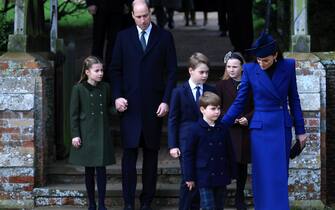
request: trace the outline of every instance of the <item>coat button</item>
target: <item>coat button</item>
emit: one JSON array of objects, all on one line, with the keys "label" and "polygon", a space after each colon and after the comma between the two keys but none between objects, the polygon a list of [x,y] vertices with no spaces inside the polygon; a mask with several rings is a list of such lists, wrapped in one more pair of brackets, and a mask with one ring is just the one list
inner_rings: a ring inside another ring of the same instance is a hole
[{"label": "coat button", "polygon": [[221,172],[220,175],[223,175],[223,172]]},{"label": "coat button", "polygon": [[100,113],[102,116],[103,112],[103,111],[101,111]]},{"label": "coat button", "polygon": [[102,97],[102,94],[98,95],[101,97]]},{"label": "coat button", "polygon": [[102,106],[102,104],[99,105]]},{"label": "coat button", "polygon": [[90,94],[90,97],[93,97],[93,94]]},{"label": "coat button", "polygon": [[215,174],[216,173],[212,172],[211,175],[214,176]]},{"label": "coat button", "polygon": [[94,112],[90,113],[93,115],[94,115]]},{"label": "coat button", "polygon": [[220,160],[223,160],[225,158],[221,157],[220,156]]},{"label": "coat button", "polygon": [[214,143],[210,142],[209,145],[212,146],[213,144]]},{"label": "coat button", "polygon": [[94,106],[94,103],[91,103],[92,106]]},{"label": "coat button", "polygon": [[208,131],[211,131],[210,127],[209,129],[208,127]]},{"label": "coat button", "polygon": [[279,106],[280,109],[283,109],[283,106]]},{"label": "coat button", "polygon": [[215,159],[213,157],[209,159],[213,161]]}]

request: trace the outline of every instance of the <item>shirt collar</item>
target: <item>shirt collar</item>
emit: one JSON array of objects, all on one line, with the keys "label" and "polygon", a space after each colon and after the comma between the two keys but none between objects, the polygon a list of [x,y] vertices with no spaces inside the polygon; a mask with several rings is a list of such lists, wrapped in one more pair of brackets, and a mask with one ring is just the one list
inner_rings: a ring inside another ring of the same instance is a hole
[{"label": "shirt collar", "polygon": [[[150,23],[148,27],[146,27],[148,28],[143,31],[145,31],[147,36],[150,34],[152,28],[152,24]],[[138,32],[138,34],[140,37],[143,30],[139,27],[136,25],[137,30]]]},{"label": "shirt collar", "polygon": [[196,86],[199,86],[202,91],[203,89],[203,84],[196,85],[190,78],[189,81],[188,80],[191,90],[192,88],[192,90],[196,88]]}]

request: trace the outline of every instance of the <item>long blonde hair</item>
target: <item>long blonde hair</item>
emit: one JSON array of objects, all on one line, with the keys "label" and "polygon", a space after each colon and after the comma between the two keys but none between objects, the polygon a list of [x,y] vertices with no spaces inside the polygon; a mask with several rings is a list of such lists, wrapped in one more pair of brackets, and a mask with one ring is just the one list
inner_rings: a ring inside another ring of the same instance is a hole
[{"label": "long blonde hair", "polygon": [[243,72],[242,66],[245,62],[245,61],[241,53],[237,52],[231,52],[231,51],[227,53],[224,58],[225,69],[224,73],[222,77],[222,80],[226,80],[230,79],[230,77],[226,70],[226,67],[228,60],[232,59],[236,59],[240,61],[241,69]]},{"label": "long blonde hair", "polygon": [[88,79],[87,75],[86,75],[85,71],[89,69],[94,65],[92,64],[101,64],[103,65],[102,61],[97,57],[93,56],[89,56],[85,59],[84,59],[82,67],[82,73],[81,71],[80,81],[79,79],[78,83],[82,83],[83,81],[87,81]]}]

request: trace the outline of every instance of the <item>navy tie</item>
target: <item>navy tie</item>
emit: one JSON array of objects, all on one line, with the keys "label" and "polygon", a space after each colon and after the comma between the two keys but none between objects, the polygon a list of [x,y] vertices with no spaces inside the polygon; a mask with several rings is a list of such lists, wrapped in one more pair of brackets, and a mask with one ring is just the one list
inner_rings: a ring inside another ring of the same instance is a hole
[{"label": "navy tie", "polygon": [[199,104],[199,99],[201,95],[200,90],[200,86],[196,86],[196,103]]},{"label": "navy tie", "polygon": [[146,32],[144,31],[142,31],[141,34],[140,40],[142,47],[143,51],[145,51],[146,47],[146,43],[145,36]]}]

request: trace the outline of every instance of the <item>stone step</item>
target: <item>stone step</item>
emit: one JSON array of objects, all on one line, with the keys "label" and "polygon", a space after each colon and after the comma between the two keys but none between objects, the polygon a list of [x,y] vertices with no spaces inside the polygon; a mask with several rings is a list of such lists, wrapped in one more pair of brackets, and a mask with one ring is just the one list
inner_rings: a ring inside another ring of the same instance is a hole
[{"label": "stone step", "polygon": [[[86,205],[86,190],[84,184],[53,184],[45,187],[39,188],[35,188],[33,192],[35,199],[35,206],[71,206],[82,207]],[[153,202],[153,206],[158,207],[164,207],[169,208],[177,206],[179,201],[178,197],[179,195],[179,184],[162,184],[158,183],[157,185],[155,197]],[[123,205],[122,192],[122,187],[120,183],[116,184],[107,184],[106,201],[106,205],[109,207],[118,207]],[[233,183],[227,187],[228,190],[226,204],[227,207],[232,207],[234,202],[235,183]],[[246,203],[252,207],[252,199],[251,194],[250,185],[247,185],[245,190],[246,194]],[[138,183],[137,187],[136,196],[139,197],[142,187],[141,183]],[[137,201],[136,206],[140,205]]]}]

